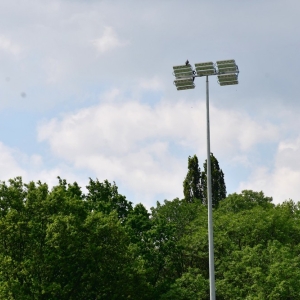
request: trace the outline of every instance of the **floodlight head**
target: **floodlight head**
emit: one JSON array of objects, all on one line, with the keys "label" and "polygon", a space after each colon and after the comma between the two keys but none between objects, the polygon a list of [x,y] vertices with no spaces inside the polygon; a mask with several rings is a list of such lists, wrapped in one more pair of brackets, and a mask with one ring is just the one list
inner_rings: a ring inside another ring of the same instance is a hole
[{"label": "floodlight head", "polygon": [[185,78],[192,77],[193,75],[193,71],[191,65],[188,63],[185,65],[174,66],[173,69],[174,70],[173,75],[177,78]]},{"label": "floodlight head", "polygon": [[231,74],[238,73],[239,71],[238,66],[236,64],[234,59],[229,59],[227,60],[221,60],[217,61],[218,73],[221,74]]},{"label": "floodlight head", "polygon": [[196,71],[198,76],[201,76],[214,75],[216,72],[213,62],[206,62],[204,63],[196,63],[195,65]]},{"label": "floodlight head", "polygon": [[219,86],[232,85],[238,84],[238,75],[236,74],[227,74],[223,75],[218,75],[218,83],[221,85]]},{"label": "floodlight head", "polygon": [[195,87],[194,82],[194,78],[192,77],[188,78],[181,78],[175,79],[174,83],[178,91],[179,90],[194,89]]}]

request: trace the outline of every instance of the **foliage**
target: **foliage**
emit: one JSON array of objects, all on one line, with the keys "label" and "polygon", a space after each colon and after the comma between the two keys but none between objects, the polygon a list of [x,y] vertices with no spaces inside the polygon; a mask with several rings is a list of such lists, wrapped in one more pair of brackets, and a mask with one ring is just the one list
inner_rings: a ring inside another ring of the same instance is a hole
[{"label": "foliage", "polygon": [[[50,190],[46,184],[41,182],[24,184],[21,178],[15,178],[6,182],[0,182],[0,299],[157,299],[166,300],[209,299],[208,237],[207,232],[207,206],[198,201],[181,200],[177,198],[172,201],[159,202],[149,212],[141,203],[134,206],[124,196],[119,194],[116,184],[91,179],[84,195],[77,183],[69,184],[59,177],[58,184]],[[278,205],[274,205],[271,198],[260,192],[246,190],[239,193],[232,194],[214,206],[214,241],[217,299],[298,299],[300,292],[300,204],[289,200]]]},{"label": "foliage", "polygon": [[183,190],[184,196],[186,201],[190,203],[194,202],[196,199],[201,200],[203,197],[203,192],[201,184],[201,171],[199,167],[198,160],[197,156],[195,154],[193,157],[189,156],[188,159],[188,172],[184,180],[183,185]]},{"label": "foliage", "polygon": [[118,189],[115,183],[111,184],[106,179],[102,184],[98,179],[95,181],[90,178],[89,185],[86,187],[88,191],[86,198],[87,205],[90,210],[100,211],[106,214],[113,212],[111,211],[116,211],[119,219],[122,221],[124,221],[132,209],[132,203],[126,200],[126,197],[118,193]]},{"label": "foliage", "polygon": [[208,292],[207,288],[208,284],[208,280],[204,278],[198,269],[193,269],[191,268],[179,278],[172,284],[168,292],[161,297],[162,300],[166,300],[170,299],[171,300],[175,299],[180,300],[193,300],[204,299],[208,298]]},{"label": "foliage", "polygon": [[[204,204],[207,204],[207,160],[203,163],[204,171],[201,172],[199,165],[197,156],[195,154],[193,157],[189,156],[188,159],[188,171],[186,176],[183,182],[183,188],[184,198],[186,202],[190,203],[194,202],[198,200]],[[222,199],[226,199],[226,188],[223,171],[220,169],[218,161],[212,152],[210,157],[211,163],[211,176],[212,198],[212,206],[217,207]]]},{"label": "foliage", "polygon": [[[211,166],[211,176],[212,198],[212,206],[216,208],[221,200],[226,198],[226,187],[224,179],[224,174],[222,170],[220,169],[218,161],[213,154],[212,152],[210,156]],[[203,166],[204,170],[201,174],[201,180],[203,191],[203,203],[207,204],[207,160],[205,160],[205,162]]]},{"label": "foliage", "polygon": [[[21,178],[9,181],[9,186],[1,182],[0,189],[0,209],[1,213],[0,226],[0,299],[125,299],[129,297],[138,298],[140,293],[147,294],[147,287],[139,261],[133,259],[133,254],[129,245],[129,236],[120,221],[126,213],[124,212],[121,217],[119,207],[114,210],[102,212],[99,208],[107,207],[107,200],[104,196],[103,205],[99,204],[101,197],[95,197],[94,205],[91,210],[90,200],[86,201],[77,184],[67,184],[65,180],[59,179],[59,184],[49,191],[46,184],[36,183],[23,184]],[[125,199],[117,195],[115,187],[104,183],[104,188],[113,199],[121,199],[123,204]],[[124,207],[131,208],[129,204]]]}]

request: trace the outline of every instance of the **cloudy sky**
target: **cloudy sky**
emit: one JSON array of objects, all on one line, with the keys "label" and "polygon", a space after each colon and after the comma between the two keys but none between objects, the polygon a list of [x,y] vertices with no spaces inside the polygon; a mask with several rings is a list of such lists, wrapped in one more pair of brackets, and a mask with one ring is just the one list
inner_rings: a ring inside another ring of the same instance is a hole
[{"label": "cloudy sky", "polygon": [[188,59],[192,63],[230,59],[235,59],[240,69],[239,85],[220,87],[215,77],[210,77],[211,148],[225,174],[228,193],[239,192],[244,189],[262,190],[278,204],[286,199],[300,200],[300,105],[299,72],[300,68],[299,1],[288,0],[242,1],[238,0],[188,1],[154,0],[150,1],[36,0],[0,0],[0,181],[22,175],[25,181],[40,180],[54,186],[58,175],[70,182],[77,181],[82,187],[88,183],[88,178],[115,181],[120,191],[135,203],[141,202],[149,207],[157,202],[182,196],[182,181],[187,173],[187,156],[197,154],[202,167],[206,155],[205,102],[205,78],[195,79],[196,89],[177,92],[173,84],[172,66],[182,64]]}]

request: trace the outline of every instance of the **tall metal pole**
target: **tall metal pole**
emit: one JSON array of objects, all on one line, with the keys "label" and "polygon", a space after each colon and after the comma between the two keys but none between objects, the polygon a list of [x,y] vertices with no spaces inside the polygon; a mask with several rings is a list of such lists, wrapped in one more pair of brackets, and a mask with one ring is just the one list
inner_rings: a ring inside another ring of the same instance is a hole
[{"label": "tall metal pole", "polygon": [[212,200],[211,177],[211,171],[210,148],[210,133],[209,110],[209,85],[208,76],[206,76],[206,100],[207,122],[207,196],[208,204],[207,202],[208,208],[208,228],[209,250],[209,271],[210,293],[210,300],[215,300],[215,282],[214,261],[214,254],[213,231],[213,227],[212,204]]}]

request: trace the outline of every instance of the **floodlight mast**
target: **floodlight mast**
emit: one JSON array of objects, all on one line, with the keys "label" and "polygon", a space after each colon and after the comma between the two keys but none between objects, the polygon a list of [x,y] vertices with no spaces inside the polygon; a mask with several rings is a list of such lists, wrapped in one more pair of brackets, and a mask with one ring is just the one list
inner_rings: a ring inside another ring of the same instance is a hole
[{"label": "floodlight mast", "polygon": [[215,281],[214,258],[213,228],[212,192],[211,183],[210,137],[209,105],[209,83],[208,76],[214,75],[218,75],[218,82],[221,86],[238,84],[238,78],[239,70],[234,60],[222,60],[224,61],[219,61],[215,64],[212,62],[201,63],[195,64],[196,71],[194,71],[188,61],[187,61],[185,65],[177,66],[173,66],[174,72],[173,74],[176,78],[174,82],[177,90],[191,89],[195,89],[194,81],[195,77],[201,77],[206,76],[206,106],[207,128],[207,194],[208,216],[208,229],[209,251],[209,271],[210,293],[210,300],[216,300],[215,289]]},{"label": "floodlight mast", "polygon": [[210,129],[209,106],[209,87],[208,74],[206,77],[206,104],[207,126],[207,194],[208,216],[208,231],[209,253],[209,272],[210,294],[210,300],[216,300],[215,293],[215,278],[214,257],[214,253],[213,230],[213,222],[212,199],[211,176],[211,175],[210,144]]}]

